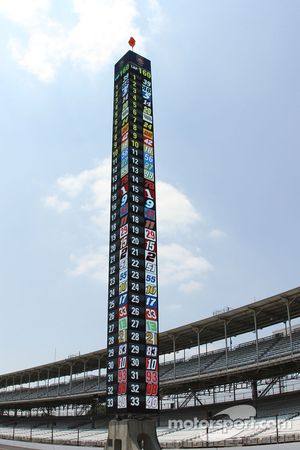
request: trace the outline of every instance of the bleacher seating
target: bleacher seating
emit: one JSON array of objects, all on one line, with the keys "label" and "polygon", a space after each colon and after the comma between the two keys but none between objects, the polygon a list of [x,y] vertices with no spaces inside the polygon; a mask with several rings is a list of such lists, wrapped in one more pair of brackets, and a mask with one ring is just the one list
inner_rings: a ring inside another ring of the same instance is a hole
[{"label": "bleacher seating", "polygon": [[[289,336],[279,336],[275,335],[270,337],[259,340],[258,350],[259,356],[259,361],[264,361],[269,360],[290,354],[290,340]],[[255,363],[257,362],[257,355],[256,342],[252,341],[238,346],[227,352],[228,368],[232,368]],[[201,360],[200,373],[207,373],[214,372],[226,369],[226,355],[225,348],[216,352],[205,355],[201,355],[200,362]],[[197,357],[190,358],[190,360],[176,364],[176,378],[197,374],[199,370]],[[163,366],[164,372],[159,375],[161,380],[174,378],[173,362]],[[300,332],[298,331],[293,334],[293,353],[300,352]]]},{"label": "bleacher seating", "polygon": [[[106,377],[101,377],[99,386],[97,376],[88,376],[84,382],[83,377],[73,379],[71,388],[69,383],[65,383],[45,385],[38,387],[15,387],[14,390],[8,390],[2,389],[0,392],[0,403],[6,401],[22,400],[70,395],[79,393],[101,391],[105,390]],[[200,360],[200,374],[211,373],[233,368],[257,363],[257,355],[256,342],[252,341],[227,350],[227,367],[226,364],[226,353],[224,348],[216,351],[201,355]],[[290,354],[290,336],[275,335],[260,340],[258,345],[259,361],[268,361]],[[176,362],[176,378],[182,378],[199,374],[199,364],[197,355],[187,360],[181,360]],[[160,381],[174,379],[174,364],[172,361],[160,365]],[[293,352],[296,353],[300,351],[300,331],[298,330],[292,334],[293,342]]]},{"label": "bleacher seating", "polygon": [[[232,422],[228,425],[228,421],[222,422],[209,422],[208,425],[203,424],[198,427],[190,427],[186,425],[175,427],[157,427],[157,433],[160,443],[163,448],[200,448],[214,445],[214,447],[220,445],[232,446],[240,444],[245,445],[253,445],[257,443],[271,443],[276,442],[277,438],[281,442],[288,442],[300,439],[300,417],[299,413],[281,415],[277,418],[273,416],[265,418],[257,418],[253,420],[248,420],[243,423]],[[91,446],[104,447],[108,435],[107,431],[107,427],[97,427],[94,429],[90,427],[83,427],[75,429],[62,424],[54,427],[40,426],[32,428],[32,425],[18,425],[16,426],[0,424],[0,439],[10,439],[14,438],[19,441],[28,441],[46,443]]]}]

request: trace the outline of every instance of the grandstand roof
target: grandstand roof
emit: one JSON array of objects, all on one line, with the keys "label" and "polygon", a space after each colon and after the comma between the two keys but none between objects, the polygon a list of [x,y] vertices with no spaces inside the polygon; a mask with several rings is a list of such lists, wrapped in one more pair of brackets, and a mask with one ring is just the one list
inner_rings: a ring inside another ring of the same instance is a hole
[{"label": "grandstand roof", "polygon": [[[254,311],[256,315],[257,327],[260,329],[273,325],[287,321],[287,302],[289,303],[290,319],[300,317],[300,287],[266,298],[262,300],[203,319],[160,333],[160,354],[172,353],[175,340],[176,351],[197,346],[199,334],[201,344],[209,343],[224,339],[224,325],[226,322],[227,334],[228,337],[243,334],[254,330]],[[72,366],[72,374],[83,373],[83,363],[88,371],[97,370],[100,361],[101,368],[106,366],[106,349],[96,351],[35,367],[7,374],[0,375],[0,386],[11,385],[23,383],[32,382],[58,376],[58,370],[60,370],[60,376],[69,376],[71,364]]]},{"label": "grandstand roof", "polygon": [[201,343],[211,343],[219,340],[224,339],[224,324],[226,321],[227,332],[227,336],[231,337],[246,333],[254,330],[254,312],[256,312],[257,329],[262,329],[275,324],[287,321],[287,308],[286,303],[289,302],[290,315],[291,319],[300,316],[300,287],[296,288],[246,305],[235,309],[231,309],[225,312],[178,327],[160,334],[160,353],[163,354],[173,351],[173,346],[170,337],[174,336],[176,340],[176,350],[197,346],[197,333],[199,330]]}]

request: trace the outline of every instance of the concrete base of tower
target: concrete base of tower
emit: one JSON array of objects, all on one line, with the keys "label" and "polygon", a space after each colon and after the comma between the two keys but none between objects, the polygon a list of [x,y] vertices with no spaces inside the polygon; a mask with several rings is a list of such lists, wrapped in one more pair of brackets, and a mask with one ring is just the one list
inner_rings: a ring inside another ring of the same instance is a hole
[{"label": "concrete base of tower", "polygon": [[108,439],[104,450],[160,450],[160,446],[157,438],[156,427],[156,421],[152,419],[123,419],[119,420],[113,419],[109,423]]}]

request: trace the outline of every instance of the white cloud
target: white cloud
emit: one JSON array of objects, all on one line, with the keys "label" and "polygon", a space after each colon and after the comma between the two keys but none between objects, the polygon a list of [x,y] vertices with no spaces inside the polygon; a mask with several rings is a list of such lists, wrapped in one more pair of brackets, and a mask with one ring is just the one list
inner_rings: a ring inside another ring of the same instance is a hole
[{"label": "white cloud", "polygon": [[216,228],[214,229],[212,229],[209,233],[209,237],[213,238],[214,239],[218,239],[226,237],[226,233],[220,229]]},{"label": "white cloud", "polygon": [[[159,267],[159,283],[162,285],[178,285],[181,291],[188,294],[201,289],[203,284],[193,278],[202,279],[203,275],[212,270],[211,264],[203,257],[199,255],[194,255],[191,251],[176,243],[170,244],[160,244],[158,249]],[[73,268],[68,271],[72,276],[85,276],[102,281],[107,281],[107,270],[108,250],[106,246],[102,246],[98,249],[90,249],[80,254],[73,253],[70,258]]]},{"label": "white cloud", "polygon": [[[70,198],[75,198],[87,191],[87,199],[84,204],[84,209],[95,212],[93,220],[107,227],[110,189],[110,177],[111,163],[109,158],[106,158],[94,168],[82,171],[76,175],[69,174],[59,178],[56,183],[59,190]],[[201,216],[196,210],[187,196],[180,191],[174,186],[168,183],[161,181],[157,181],[157,210],[160,233],[164,233],[170,235],[181,231],[186,232],[186,228],[201,220]]]},{"label": "white cloud", "polygon": [[50,195],[52,196],[47,196],[44,200],[44,206],[47,208],[52,209],[59,213],[62,213],[71,207],[69,202],[64,200],[60,200],[56,195]]},{"label": "white cloud", "polygon": [[161,284],[179,284],[181,287],[186,285],[186,283],[196,278],[198,279],[213,268],[211,265],[203,256],[193,254],[192,252],[183,246],[177,243],[165,244],[160,243],[158,251],[160,275],[159,280]]},{"label": "white cloud", "polygon": [[160,31],[162,27],[164,20],[164,18],[161,6],[158,0],[148,0],[149,7],[150,13],[148,19],[149,24],[151,31],[155,33]]},{"label": "white cloud", "polygon": [[[77,174],[68,174],[57,179],[55,187],[55,194],[46,198],[45,206],[61,212],[72,205],[73,210],[79,214],[85,214],[84,221],[89,229],[89,234],[93,229],[92,236],[96,233],[99,244],[95,249],[95,240],[85,249],[74,249],[70,258],[72,267],[68,272],[73,276],[85,276],[102,281],[107,280],[107,244],[109,224],[110,182],[111,161],[107,157],[95,167],[82,171]],[[159,282],[163,285],[177,285],[181,291],[187,294],[194,292],[202,287],[202,280],[206,273],[212,270],[212,266],[204,257],[199,254],[199,250],[192,251],[183,245],[183,233],[191,235],[197,230],[197,238],[199,234],[199,228],[198,224],[201,219],[200,214],[195,208],[187,196],[174,186],[163,181],[157,181],[157,196],[158,202],[157,209],[159,233]]]},{"label": "white cloud", "polygon": [[[105,158],[102,162],[98,164],[95,168],[83,170],[76,175],[68,174],[61,177],[57,180],[56,184],[60,191],[64,193],[69,197],[74,198],[83,192],[86,188],[94,190],[96,185],[100,182],[104,184],[102,184],[102,189],[105,185],[105,198],[109,192],[110,178],[110,171],[111,163],[109,158]],[[99,192],[95,192],[96,198],[94,198],[95,204],[95,208],[100,200],[99,197],[103,198],[103,195]]]},{"label": "white cloud", "polygon": [[18,24],[25,26],[33,26],[41,21],[44,16],[48,13],[50,5],[50,0],[0,0],[0,15],[2,15],[7,19]]},{"label": "white cloud", "polygon": [[64,44],[63,44],[65,36],[64,32],[59,24],[53,23],[47,25],[48,33],[38,29],[34,31],[30,34],[27,47],[22,44],[18,39],[12,37],[9,41],[9,46],[15,60],[24,68],[43,81],[50,81],[54,79],[58,68],[60,65],[63,58],[65,57],[66,51]]},{"label": "white cloud", "polygon": [[182,230],[186,231],[186,227],[192,226],[193,224],[201,219],[200,215],[193,206],[191,202],[186,195],[181,192],[174,186],[168,183],[162,181],[158,181],[157,186],[157,203],[159,227],[160,231],[168,234]]},{"label": "white cloud", "polygon": [[76,277],[81,276],[88,276],[89,278],[103,282],[107,281],[108,273],[107,263],[108,257],[108,248],[101,246],[99,250],[91,249],[86,252],[79,255],[77,254],[71,254],[70,258],[73,268],[68,270],[69,274]]},{"label": "white cloud", "polygon": [[74,11],[78,16],[78,22],[69,35],[68,48],[70,59],[76,63],[82,64],[88,69],[92,71],[96,71],[111,60],[112,55],[116,53],[120,48],[124,48],[130,36],[134,35],[141,48],[143,44],[143,38],[139,29],[135,26],[134,21],[138,13],[137,3],[133,0],[95,0],[74,0]]},{"label": "white cloud", "polygon": [[[14,36],[9,39],[9,45],[13,58],[25,69],[43,81],[48,82],[54,80],[60,67],[66,61],[89,72],[95,73],[99,71],[107,64],[119,57],[122,52],[128,48],[127,43],[129,38],[132,34],[137,42],[137,51],[143,53],[147,36],[161,28],[163,18],[158,0],[149,0],[148,19],[148,28],[141,28],[135,23],[139,15],[140,4],[135,0],[70,0],[68,4],[70,17],[74,18],[74,23],[68,24],[60,22],[53,16],[54,2],[50,0],[0,0],[0,15],[18,25],[27,36],[26,40]],[[143,9],[142,13],[147,15]]]},{"label": "white cloud", "polygon": [[80,209],[90,214],[91,221],[97,225],[103,232],[107,232],[109,224],[109,217],[110,187],[110,180],[111,160],[106,158],[94,168],[90,169],[84,170],[76,175],[69,174],[59,178],[56,183],[58,190],[70,199],[75,199],[82,195],[82,200],[80,204]]},{"label": "white cloud", "polygon": [[203,283],[193,280],[191,280],[189,281],[180,285],[180,289],[183,293],[188,294],[201,290],[203,286]]}]

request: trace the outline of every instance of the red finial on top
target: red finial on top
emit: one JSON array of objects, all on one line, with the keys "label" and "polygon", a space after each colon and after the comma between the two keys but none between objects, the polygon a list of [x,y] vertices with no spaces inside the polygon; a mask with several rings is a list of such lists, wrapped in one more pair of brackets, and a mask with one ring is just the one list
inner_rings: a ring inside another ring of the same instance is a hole
[{"label": "red finial on top", "polygon": [[128,42],[129,44],[132,48],[133,50],[133,46],[134,47],[136,42],[134,38],[132,37],[131,36]]}]

